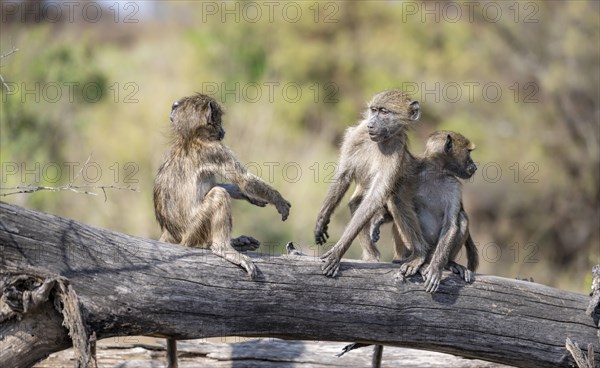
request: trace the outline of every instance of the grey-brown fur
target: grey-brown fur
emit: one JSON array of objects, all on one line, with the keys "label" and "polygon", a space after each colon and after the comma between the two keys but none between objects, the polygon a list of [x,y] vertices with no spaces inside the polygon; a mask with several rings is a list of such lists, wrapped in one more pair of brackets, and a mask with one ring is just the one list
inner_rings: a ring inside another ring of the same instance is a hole
[{"label": "grey-brown fur", "polygon": [[371,243],[364,248],[363,258],[371,260],[379,260],[379,253],[369,237],[369,230],[366,226],[377,210],[386,205],[392,215],[403,242],[413,244],[414,251],[404,262],[400,270],[407,276],[416,273],[425,260],[427,248],[420,232],[417,218],[412,205],[413,187],[411,178],[416,168],[416,161],[407,148],[407,130],[420,116],[419,103],[397,89],[379,93],[372,98],[362,121],[347,130],[342,144],[339,162],[334,181],[327,193],[317,218],[315,229],[315,239],[318,244],[324,244],[329,236],[327,232],[330,218],[353,180],[356,184],[356,189],[349,204],[352,214],[352,218],[335,246],[322,256],[325,261],[322,273],[333,278],[338,272],[340,260],[357,235],[361,242]]},{"label": "grey-brown fur", "polygon": [[[429,136],[424,154],[418,158],[418,182],[414,202],[423,236],[428,245],[430,262],[423,273],[426,280],[425,287],[428,292],[435,292],[439,286],[442,270],[446,267],[459,274],[467,282],[471,282],[472,274],[478,266],[478,253],[468,229],[469,219],[463,207],[461,191],[462,185],[459,179],[468,179],[475,173],[476,167],[470,156],[470,152],[475,149],[475,145],[459,133],[447,131],[437,131]],[[385,208],[381,208],[373,218],[371,225],[371,237],[374,243],[379,239],[379,226],[383,223],[389,221],[391,217]],[[466,247],[468,262],[467,268],[454,262],[462,245]]]},{"label": "grey-brown fur", "polygon": [[[230,236],[232,228],[231,207],[231,199],[243,199],[261,207],[270,202],[275,205],[283,220],[288,217],[290,205],[276,190],[248,171],[236,158],[231,150],[222,143],[224,133],[221,120],[224,111],[215,100],[205,95],[197,94],[174,102],[171,113],[172,131],[173,135],[171,147],[157,173],[154,186],[154,199],[155,213],[162,230],[161,241],[175,243],[191,247],[210,248],[213,253],[245,269],[252,279],[256,278],[256,268],[250,259],[235,249],[256,249],[259,244],[254,238],[243,236],[232,240]],[[216,180],[217,175],[231,182],[227,184],[218,184]]]}]

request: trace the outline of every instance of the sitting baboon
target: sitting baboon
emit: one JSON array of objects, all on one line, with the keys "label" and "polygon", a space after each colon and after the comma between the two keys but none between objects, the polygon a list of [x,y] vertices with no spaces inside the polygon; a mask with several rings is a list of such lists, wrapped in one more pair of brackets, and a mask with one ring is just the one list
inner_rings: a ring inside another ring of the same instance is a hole
[{"label": "sitting baboon", "polygon": [[[244,236],[234,239],[230,238],[232,227],[231,198],[244,199],[256,205],[263,206],[267,203],[274,204],[284,220],[288,217],[290,204],[273,188],[256,176],[248,172],[236,158],[231,150],[221,142],[225,133],[221,123],[222,109],[214,99],[205,95],[198,94],[178,100],[173,104],[170,116],[173,134],[171,147],[157,173],[154,186],[154,199],[155,213],[162,230],[160,241],[180,244],[184,246],[210,248],[213,253],[245,269],[253,280],[256,276],[256,267],[248,257],[238,252],[234,247],[242,249],[255,249],[259,244],[257,240]],[[232,182],[231,184],[217,184],[216,175]]]},{"label": "sitting baboon", "polygon": [[[425,290],[432,293],[438,290],[443,268],[447,267],[462,277],[466,282],[470,282],[472,277],[471,272],[475,271],[478,265],[478,256],[476,247],[471,238],[468,227],[468,217],[463,207],[461,191],[462,184],[457,178],[468,179],[476,172],[476,166],[470,156],[470,152],[476,148],[474,144],[458,133],[446,131],[439,131],[430,135],[426,145],[426,150],[422,157],[418,157],[415,171],[416,185],[413,201],[417,214],[423,236],[428,245],[428,256],[429,264],[422,273],[426,279]],[[360,241],[365,255],[378,252],[374,244],[379,240],[381,224],[392,221],[392,216],[385,205],[376,211],[371,221],[369,242]],[[410,250],[410,245],[403,242],[394,223],[393,230],[396,256]],[[381,364],[383,346],[375,345],[371,366],[378,368]],[[465,245],[468,261],[467,269],[454,261],[463,244]],[[370,345],[366,344],[354,343],[344,347],[338,357],[351,350]],[[407,185],[401,181],[393,195]],[[403,244],[406,248],[402,249]]]},{"label": "sitting baboon", "polygon": [[[338,272],[340,260],[355,238],[359,236],[361,242],[370,242],[369,229],[365,226],[371,219],[377,210],[386,205],[394,220],[404,243],[412,244],[413,253],[404,261],[400,271],[407,276],[416,273],[425,260],[427,247],[422,237],[418,222],[412,203],[413,192],[411,179],[416,163],[414,158],[407,149],[407,129],[418,120],[420,113],[419,103],[399,90],[390,90],[376,94],[369,103],[363,119],[359,124],[347,130],[342,144],[339,162],[333,183],[327,193],[317,218],[315,229],[315,239],[318,244],[324,244],[329,236],[327,230],[331,215],[348,189],[352,181],[356,181],[356,189],[349,204],[352,214],[351,219],[336,245],[322,256],[325,261],[322,273],[333,278]],[[368,259],[378,260],[379,253],[374,245],[363,256]]]},{"label": "sitting baboon", "polygon": [[[260,244],[256,239],[246,236],[231,239],[232,222],[231,199],[243,199],[261,207],[269,203],[274,204],[284,220],[288,217],[290,205],[276,190],[251,173],[238,161],[231,150],[222,143],[225,133],[221,121],[223,110],[215,100],[205,95],[197,94],[177,100],[172,106],[170,117],[172,124],[172,142],[171,147],[159,169],[154,184],[154,200],[155,214],[162,231],[160,241],[180,244],[184,246],[210,248],[213,253],[245,269],[251,278],[255,279],[257,271],[255,266],[249,258],[237,250],[255,250]],[[178,367],[176,339],[168,338],[167,343],[168,368]],[[219,176],[234,183],[218,184],[215,176]]]},{"label": "sitting baboon", "polygon": [[[460,179],[468,179],[476,172],[476,167],[469,154],[476,146],[459,133],[447,131],[438,131],[430,135],[423,156],[418,158],[418,181],[414,203],[423,236],[429,247],[428,258],[430,262],[423,273],[427,292],[435,292],[438,288],[443,268],[448,268],[457,273],[467,282],[471,282],[472,274],[478,266],[478,257],[477,250],[468,230],[469,220],[462,203],[461,184]],[[366,243],[362,246],[368,246],[378,241],[381,224],[391,221],[391,216],[384,206],[373,216],[371,224],[371,235],[372,243]],[[454,261],[463,244],[466,249],[468,264],[466,268]]]}]

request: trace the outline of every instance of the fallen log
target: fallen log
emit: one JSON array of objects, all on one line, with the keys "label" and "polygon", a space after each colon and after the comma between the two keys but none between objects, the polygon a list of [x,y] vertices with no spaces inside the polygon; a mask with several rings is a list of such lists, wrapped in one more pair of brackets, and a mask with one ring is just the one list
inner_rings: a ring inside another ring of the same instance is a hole
[{"label": "fallen log", "polygon": [[[80,346],[94,334],[99,338],[139,335],[192,339],[221,336],[270,337],[299,340],[352,341],[424,349],[522,367],[569,367],[575,362],[564,346],[567,337],[581,346],[593,345],[594,361],[600,362],[600,342],[597,335],[598,314],[585,315],[591,297],[528,282],[478,274],[474,283],[465,285],[457,276],[446,274],[438,292],[432,295],[424,292],[421,276],[405,279],[399,276],[397,265],[386,263],[343,262],[338,277],[332,280],[321,275],[319,260],[313,257],[251,254],[260,270],[257,281],[251,281],[239,268],[202,250],[190,249],[122,234],[0,202],[0,270],[2,278],[0,306],[0,366],[25,367],[78,341],[80,366],[86,366],[90,346]],[[77,295],[78,310],[65,308],[62,302],[69,289]],[[54,280],[46,302],[31,295],[45,295],[46,290],[38,290]],[[81,331],[76,324],[62,322],[83,320],[85,328]]]}]

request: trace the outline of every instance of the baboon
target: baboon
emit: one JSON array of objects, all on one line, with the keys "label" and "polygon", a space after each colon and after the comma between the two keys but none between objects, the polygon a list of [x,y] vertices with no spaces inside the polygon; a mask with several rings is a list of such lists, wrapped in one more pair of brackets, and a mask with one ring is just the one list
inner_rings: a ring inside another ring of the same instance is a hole
[{"label": "baboon", "polygon": [[[180,244],[184,246],[210,248],[213,253],[245,269],[253,280],[256,276],[256,268],[249,258],[235,249],[254,249],[260,244],[256,239],[244,236],[234,239],[230,238],[232,228],[231,199],[243,199],[261,207],[269,203],[274,204],[284,222],[289,215],[290,203],[283,198],[280,193],[256,176],[248,172],[236,158],[231,150],[222,143],[225,133],[221,121],[223,110],[213,98],[199,93],[176,101],[172,106],[170,117],[172,124],[172,144],[156,176],[154,186],[154,204],[156,217],[160,225],[162,233],[160,241]],[[217,184],[216,175],[232,182],[227,184]]]},{"label": "baboon", "polygon": [[[243,199],[263,208],[268,202],[274,205],[284,221],[288,216],[291,205],[273,188],[251,173],[238,161],[231,150],[222,143],[225,134],[221,120],[224,111],[213,98],[200,94],[179,99],[173,103],[170,116],[172,135],[172,145],[158,171],[154,185],[154,202],[155,214],[162,231],[160,241],[180,244],[184,246],[210,248],[213,253],[245,269],[252,279],[256,278],[257,268],[246,255],[241,254],[238,250],[254,250],[261,244],[254,238],[245,235],[231,240],[232,221],[231,199]],[[169,338],[167,342],[168,368],[178,367],[176,340]],[[232,183],[217,184],[216,176],[224,178]]]},{"label": "baboon", "polygon": [[[413,188],[411,176],[416,168],[416,161],[407,149],[407,129],[416,123],[420,115],[419,103],[399,90],[388,90],[375,95],[369,103],[363,119],[355,126],[347,129],[342,145],[334,182],[329,188],[317,218],[315,229],[315,239],[317,244],[323,245],[329,236],[327,231],[331,216],[352,182],[356,181],[356,189],[349,204],[352,216],[341,237],[332,249],[321,257],[326,261],[322,268],[326,276],[333,277],[338,273],[340,260],[355,238],[359,236],[361,242],[370,242],[369,229],[365,226],[370,220],[377,210],[386,205],[393,218],[404,243],[413,244],[413,253],[402,261],[401,272],[407,276],[416,273],[425,260],[427,247],[422,237],[415,212],[412,204]],[[370,249],[372,253],[363,253],[363,259],[379,260],[379,253],[374,245]]]},{"label": "baboon", "polygon": [[[423,236],[430,249],[428,256],[430,262],[423,272],[426,290],[433,293],[438,289],[443,268],[448,268],[462,277],[466,282],[470,282],[478,264],[477,250],[468,230],[469,220],[463,206],[461,190],[462,185],[459,179],[469,179],[475,172],[477,168],[469,153],[477,147],[461,134],[448,131],[437,131],[429,136],[423,156],[418,158],[418,181],[414,203]],[[383,207],[373,216],[371,224],[371,243],[366,243],[367,246],[378,242],[380,225],[391,220],[391,214]],[[468,263],[466,268],[454,261],[463,244],[465,245]]]},{"label": "baboon", "polygon": [[[477,250],[469,232],[468,225],[469,220],[462,203],[461,189],[462,185],[457,178],[468,179],[475,173],[476,167],[469,154],[477,147],[458,132],[438,131],[430,135],[426,145],[426,150],[422,157],[417,157],[416,172],[417,184],[413,199],[423,236],[428,245],[430,262],[422,273],[426,280],[425,287],[427,292],[436,292],[439,285],[443,268],[447,267],[459,274],[466,282],[470,282],[472,277],[471,272],[475,271],[478,265]],[[379,227],[384,223],[392,221],[392,216],[386,205],[376,210],[370,225],[370,242],[360,242],[364,252],[371,253],[377,251],[375,244],[379,239],[380,231]],[[381,366],[383,346],[375,344],[372,360],[372,368]],[[463,244],[465,245],[468,261],[467,269],[454,261]],[[403,242],[393,224],[394,229],[395,254],[405,253],[400,248]],[[345,346],[338,357],[351,350],[367,346],[370,344],[353,343]],[[370,246],[373,249],[363,249]],[[400,182],[399,187],[405,184]]]}]

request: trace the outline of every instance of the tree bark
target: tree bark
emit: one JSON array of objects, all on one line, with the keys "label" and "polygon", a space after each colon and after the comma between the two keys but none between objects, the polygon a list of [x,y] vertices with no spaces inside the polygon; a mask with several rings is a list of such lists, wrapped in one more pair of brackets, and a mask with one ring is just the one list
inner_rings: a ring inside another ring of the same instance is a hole
[{"label": "tree bark", "polygon": [[[260,271],[257,281],[251,281],[242,270],[208,252],[125,235],[0,202],[0,269],[3,279],[0,306],[0,366],[24,367],[72,344],[60,322],[66,316],[65,320],[83,321],[85,328],[83,332],[67,323],[68,332],[78,342],[83,358],[90,349],[80,344],[94,332],[98,339],[115,336],[142,335],[188,339],[222,336],[269,337],[299,340],[353,341],[431,350],[522,367],[568,367],[575,362],[564,346],[567,337],[582,346],[592,345],[600,353],[600,342],[597,335],[598,314],[585,315],[590,297],[533,283],[478,274],[474,283],[467,285],[454,275],[445,274],[439,290],[433,295],[425,293],[420,275],[404,280],[398,273],[399,265],[385,263],[343,262],[338,278],[330,279],[321,275],[319,259],[314,257],[251,254]],[[77,294],[79,310],[65,311],[61,303],[68,288]],[[40,291],[54,279],[57,286],[49,293],[47,303],[31,296],[46,295]],[[36,343],[17,345],[24,334],[30,334]],[[600,363],[600,354],[595,352],[594,360]]]}]

